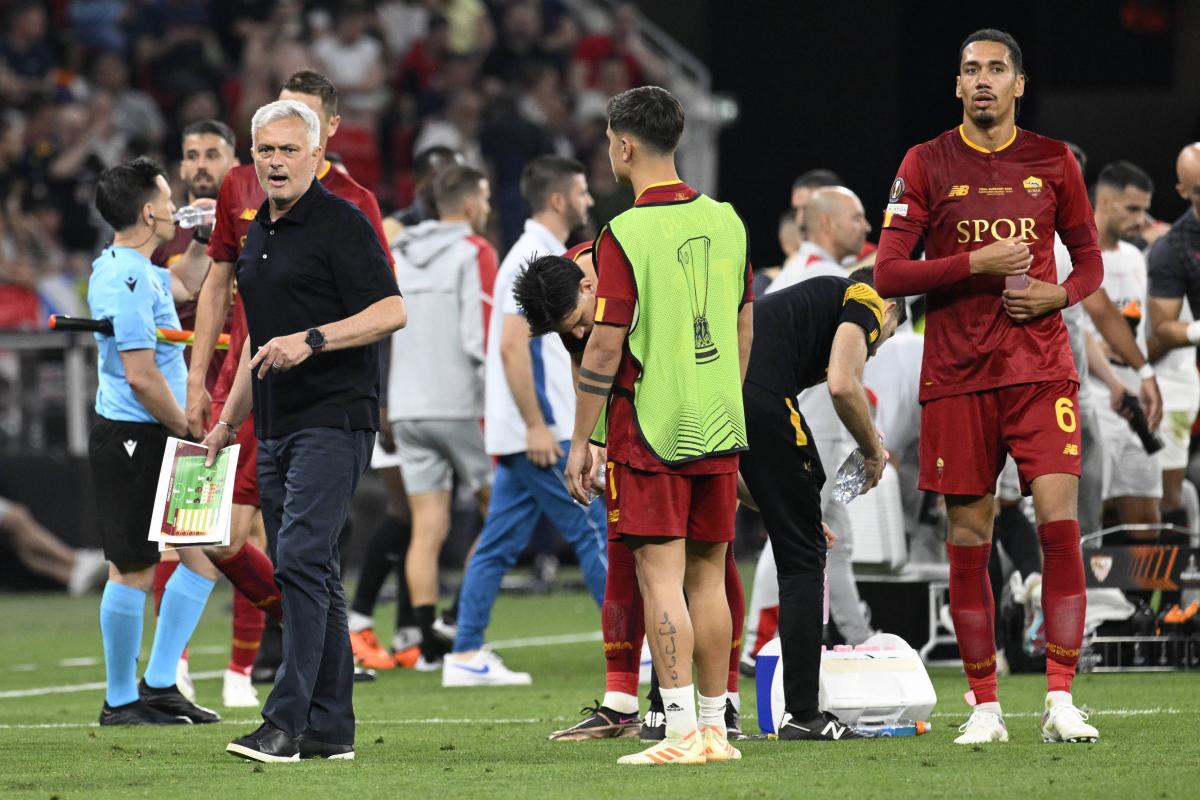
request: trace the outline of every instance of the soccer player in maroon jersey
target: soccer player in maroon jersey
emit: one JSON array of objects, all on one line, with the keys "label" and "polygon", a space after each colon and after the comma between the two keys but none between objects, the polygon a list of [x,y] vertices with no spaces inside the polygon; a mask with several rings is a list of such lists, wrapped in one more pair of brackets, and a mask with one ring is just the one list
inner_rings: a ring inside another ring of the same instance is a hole
[{"label": "soccer player in maroon jersey", "polygon": [[[1092,213],[1078,165],[1065,144],[1016,127],[1016,107],[1026,85],[1021,49],[1009,34],[987,28],[969,35],[961,47],[956,92],[964,107],[962,124],[908,151],[891,188],[876,265],[877,289],[886,297],[926,293],[928,306],[921,383],[920,488],[946,496],[949,524],[950,602],[959,648],[974,697],[974,710],[955,742],[969,744],[1008,741],[997,692],[993,602],[986,570],[991,547],[995,485],[1007,452],[1017,461],[1023,491],[1032,491],[1044,561],[1043,582],[1048,688],[1041,730],[1045,741],[1096,741],[1098,733],[1074,704],[1070,692],[1081,645],[1086,601],[1077,512],[1080,437],[1076,409],[1078,381],[1060,311],[1096,291],[1104,274]],[[1074,272],[1059,286],[1053,252],[1055,231],[1070,252]],[[912,258],[923,242],[926,261]]]},{"label": "soccer player in maroon jersey", "polygon": [[[202,436],[218,418],[233,382],[240,354],[247,337],[246,317],[240,300],[234,297],[233,269],[248,230],[266,196],[251,163],[232,168],[227,175],[218,196],[216,219],[208,251],[213,262],[198,299],[192,360],[189,369],[186,410],[192,435]],[[250,414],[237,433],[241,446],[233,499],[234,506],[230,545],[210,551],[214,562],[251,601],[278,622],[282,620],[279,590],[275,583],[272,564],[259,546],[247,543],[251,529],[263,529],[256,475],[257,442]],[[279,99],[299,101],[314,110],[321,124],[320,143],[323,150],[341,122],[337,110],[337,90],[327,78],[307,69],[291,75],[280,92]],[[317,177],[326,189],[358,206],[365,213],[389,257],[378,204],[373,194],[358,184],[344,171],[327,160],[317,169]],[[212,396],[205,389],[204,380],[220,328],[233,302],[229,352]],[[251,667],[257,653],[257,642],[245,641],[241,653]]]},{"label": "soccer player in maroon jersey", "polygon": [[[229,127],[217,120],[205,119],[190,124],[183,132],[180,176],[187,190],[187,205],[214,208],[219,190],[226,175],[237,164],[235,135]],[[231,658],[224,677],[223,704],[227,707],[259,707],[258,697],[248,677],[263,629],[263,613],[241,591],[234,589]],[[212,226],[199,226],[193,229],[177,228],[175,237],[152,253],[151,262],[166,267],[178,266],[201,275],[197,285],[201,283],[211,261],[207,253]],[[156,567],[152,587],[157,613],[167,584],[179,563],[176,553],[168,551]],[[176,304],[182,328],[193,329],[196,305],[194,296]],[[177,684],[188,699],[194,698],[194,690],[187,669],[187,650],[177,669]],[[224,351],[216,351],[204,377],[206,390],[213,391],[224,357]],[[191,352],[190,347],[184,351],[185,360],[189,359]],[[229,319],[224,320],[223,330],[228,331]],[[260,529],[258,537],[260,544],[264,538]]]}]

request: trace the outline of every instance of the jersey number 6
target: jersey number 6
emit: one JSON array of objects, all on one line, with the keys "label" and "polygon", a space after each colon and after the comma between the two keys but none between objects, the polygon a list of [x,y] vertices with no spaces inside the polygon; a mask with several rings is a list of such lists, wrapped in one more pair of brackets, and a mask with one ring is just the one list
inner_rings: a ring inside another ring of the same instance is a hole
[{"label": "jersey number 6", "polygon": [[1073,433],[1076,429],[1077,425],[1077,421],[1072,400],[1066,397],[1061,397],[1055,403],[1055,412],[1058,424],[1061,430],[1067,433]]}]

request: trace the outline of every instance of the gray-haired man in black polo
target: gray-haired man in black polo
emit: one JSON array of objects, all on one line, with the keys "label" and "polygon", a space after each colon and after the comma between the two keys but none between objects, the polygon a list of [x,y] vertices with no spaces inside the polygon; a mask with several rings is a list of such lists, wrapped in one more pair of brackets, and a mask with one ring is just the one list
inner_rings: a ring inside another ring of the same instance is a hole
[{"label": "gray-haired man in black polo", "polygon": [[314,177],[323,157],[316,114],[299,102],[278,100],[260,108],[252,118],[253,159],[267,198],[250,228],[235,270],[251,337],[221,419],[204,441],[211,454],[234,441],[236,430],[253,405],[259,449],[257,466],[264,519],[283,601],[283,664],[263,711],[263,726],[228,745],[227,752],[256,761],[296,761],[303,757],[353,758],[352,657],[336,542],[358,480],[369,464],[378,418],[378,341],[405,325],[406,311],[387,258],[365,216],[355,206],[327,192]]}]

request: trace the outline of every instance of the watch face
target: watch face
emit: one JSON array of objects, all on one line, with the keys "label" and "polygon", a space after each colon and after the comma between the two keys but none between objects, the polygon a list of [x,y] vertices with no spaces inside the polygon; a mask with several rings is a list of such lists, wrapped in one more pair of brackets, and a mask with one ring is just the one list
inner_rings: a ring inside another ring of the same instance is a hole
[{"label": "watch face", "polygon": [[322,348],[326,342],[325,336],[318,329],[310,329],[307,333],[306,342],[311,348],[316,349]]}]

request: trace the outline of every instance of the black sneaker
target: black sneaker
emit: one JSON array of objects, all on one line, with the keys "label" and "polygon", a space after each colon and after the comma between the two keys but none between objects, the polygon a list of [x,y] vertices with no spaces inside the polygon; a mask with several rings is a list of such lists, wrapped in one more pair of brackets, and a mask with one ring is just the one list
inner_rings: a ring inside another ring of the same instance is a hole
[{"label": "black sneaker", "polygon": [[799,720],[789,717],[780,728],[778,739],[783,740],[806,740],[835,741],[851,739],[861,739],[868,738],[841,722],[836,716],[827,712],[821,712],[807,720]]},{"label": "black sneaker", "polygon": [[740,726],[740,713],[734,706],[731,700],[727,699],[725,714],[725,724],[728,740],[741,740],[747,738]]},{"label": "black sneaker", "polygon": [[290,736],[266,722],[252,733],[234,740],[227,745],[226,752],[245,759],[268,763],[298,762],[300,758],[300,749],[297,739]]},{"label": "black sneaker", "polygon": [[179,716],[163,712],[151,706],[140,699],[120,706],[112,707],[106,701],[103,705],[99,721],[100,726],[149,725],[166,725],[191,724],[192,720],[185,716]]},{"label": "black sneaker", "polygon": [[353,745],[327,743],[301,735],[298,739],[299,759],[311,759],[322,758],[330,760],[354,760],[355,754]]},{"label": "black sneaker", "polygon": [[666,737],[666,727],[665,714],[662,706],[656,706],[652,705],[643,720],[639,732],[639,740],[645,742],[663,741]]},{"label": "black sneaker", "polygon": [[149,687],[143,677],[138,686],[140,699],[151,707],[164,713],[188,718],[194,724],[205,724],[218,722],[221,718],[216,712],[198,705],[188,700],[173,683],[170,687],[160,688]]},{"label": "black sneaker", "polygon": [[633,737],[638,734],[639,722],[636,714],[623,714],[612,709],[601,705],[597,701],[594,707],[584,707],[580,712],[586,716],[582,721],[568,728],[554,732],[547,737],[552,741],[577,741],[597,739]]},{"label": "black sneaker", "polygon": [[355,665],[353,677],[353,683],[371,682],[375,681],[377,678],[376,670],[363,668]]}]

